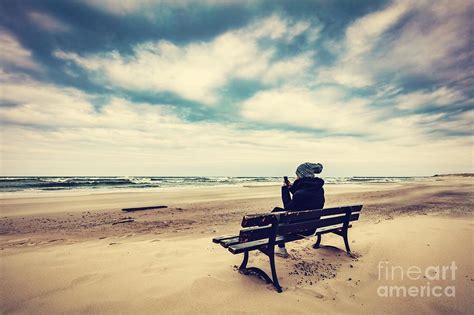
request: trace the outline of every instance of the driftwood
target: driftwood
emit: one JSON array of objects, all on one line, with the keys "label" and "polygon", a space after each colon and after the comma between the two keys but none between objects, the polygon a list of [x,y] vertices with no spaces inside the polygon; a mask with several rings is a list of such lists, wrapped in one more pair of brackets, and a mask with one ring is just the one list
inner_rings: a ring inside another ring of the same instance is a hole
[{"label": "driftwood", "polygon": [[156,209],[167,208],[167,206],[165,205],[160,205],[158,206],[149,206],[145,207],[129,208],[123,208],[122,211],[127,212],[139,211],[146,210]]}]

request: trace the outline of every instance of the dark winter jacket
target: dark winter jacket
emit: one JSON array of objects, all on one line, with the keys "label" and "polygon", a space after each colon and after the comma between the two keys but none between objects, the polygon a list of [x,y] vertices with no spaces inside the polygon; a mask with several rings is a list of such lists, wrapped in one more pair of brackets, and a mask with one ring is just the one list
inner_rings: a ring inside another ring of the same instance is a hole
[{"label": "dark winter jacket", "polygon": [[[323,185],[324,185],[324,180],[316,177],[314,178],[303,178],[295,180],[292,186],[289,188],[285,186],[282,187],[282,197],[285,210],[290,210],[295,211],[304,210],[323,209],[325,201]],[[293,197],[289,196],[291,191]]]}]

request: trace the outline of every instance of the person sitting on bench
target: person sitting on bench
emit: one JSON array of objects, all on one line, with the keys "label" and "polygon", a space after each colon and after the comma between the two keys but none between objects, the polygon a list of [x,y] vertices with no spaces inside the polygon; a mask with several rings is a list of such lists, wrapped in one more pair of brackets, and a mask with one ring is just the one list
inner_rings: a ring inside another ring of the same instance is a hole
[{"label": "person sitting on bench", "polygon": [[[321,173],[323,166],[319,163],[311,163],[307,162],[298,166],[296,170],[297,179],[291,184],[288,180],[282,187],[281,191],[283,204],[286,211],[297,211],[319,209],[323,209],[325,201],[323,185],[324,185],[324,180],[314,175]],[[279,245],[279,249],[274,253],[278,256],[284,258],[289,257],[284,243]],[[308,235],[312,235],[315,231],[309,231]],[[293,196],[293,199],[290,195],[290,191]]]}]

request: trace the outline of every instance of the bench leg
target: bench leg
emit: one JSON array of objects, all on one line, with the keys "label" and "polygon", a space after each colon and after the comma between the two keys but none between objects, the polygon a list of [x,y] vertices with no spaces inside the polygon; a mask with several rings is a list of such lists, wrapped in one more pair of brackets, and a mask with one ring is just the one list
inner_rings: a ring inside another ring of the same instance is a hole
[{"label": "bench leg", "polygon": [[270,255],[269,256],[270,263],[273,281],[273,285],[277,291],[277,292],[281,293],[282,291],[282,289],[279,283],[276,271],[275,261],[274,250],[272,250]]},{"label": "bench leg", "polygon": [[348,230],[346,229],[347,230],[342,229],[342,230],[331,232],[342,237],[344,240],[346,251],[349,256],[353,256],[352,255],[349,245],[348,236]]},{"label": "bench leg", "polygon": [[243,260],[239,268],[240,272],[241,271],[245,270],[248,262],[249,254],[250,253],[246,252],[245,251]]},{"label": "bench leg", "polygon": [[266,252],[263,253],[267,254],[270,260],[270,264],[272,275],[271,279],[264,271],[259,268],[253,267],[247,267],[249,256],[249,252],[244,252],[244,257],[242,262],[239,268],[239,272],[246,275],[252,274],[257,276],[269,284],[271,283],[280,294],[283,290],[279,284],[276,271],[275,262],[274,251]]},{"label": "bench leg", "polygon": [[346,249],[347,254],[351,255],[351,251],[349,246],[348,235],[348,231],[346,230],[342,233],[342,237],[343,236]]},{"label": "bench leg", "polygon": [[317,236],[317,240],[315,244],[313,245],[314,246],[312,247],[316,249],[320,247],[321,239],[321,234],[318,234]]}]

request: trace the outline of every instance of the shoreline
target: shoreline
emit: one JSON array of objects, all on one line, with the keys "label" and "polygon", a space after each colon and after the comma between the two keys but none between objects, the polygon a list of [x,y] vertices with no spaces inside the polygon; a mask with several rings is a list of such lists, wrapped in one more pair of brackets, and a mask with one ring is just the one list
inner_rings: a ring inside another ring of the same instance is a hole
[{"label": "shoreline", "polygon": [[[272,187],[281,185],[280,179],[273,182],[251,182],[247,183],[243,182],[227,184],[214,183],[202,184],[169,185],[152,187],[107,187],[107,186],[91,188],[64,188],[28,189],[12,191],[4,191],[0,192],[0,199],[25,198],[44,196],[54,196],[59,195],[64,196],[69,195],[73,196],[78,195],[121,193],[159,192],[166,191],[178,191],[190,189],[207,189],[218,188],[249,187],[255,188],[264,187]],[[452,176],[450,175],[436,175],[434,176],[401,176],[397,177],[373,176],[329,177],[321,177],[326,181],[325,186],[354,185],[379,185],[411,183],[430,179],[439,176]],[[384,179],[405,179],[402,181],[366,181],[364,180],[358,181],[359,178]],[[333,182],[334,179],[342,179],[345,178],[352,178],[354,181],[339,181]],[[111,177],[109,178],[120,178],[122,177]]]},{"label": "shoreline", "polygon": [[[170,187],[159,189],[132,191],[99,191],[95,192],[75,191],[53,192],[3,197],[0,194],[0,215],[3,217],[37,215],[49,213],[58,213],[72,211],[76,212],[85,210],[90,211],[118,209],[130,207],[150,206],[159,204],[171,206],[197,202],[204,202],[245,199],[249,197],[254,198],[277,198],[276,204],[280,206],[280,184],[251,186],[247,185],[191,187]],[[388,190],[412,184],[417,186],[417,182],[409,183],[392,183],[374,184],[370,183],[352,184],[335,184],[325,185],[327,194],[337,194],[365,192],[375,190]]]},{"label": "shoreline", "polygon": [[[16,234],[32,236],[32,244],[37,235],[53,234],[55,239],[68,239],[68,235],[72,235],[75,240],[96,238],[111,233],[115,235],[158,233],[178,233],[184,230],[206,233],[215,229],[223,230],[230,222],[239,223],[244,214],[270,212],[275,206],[281,206],[280,186],[255,187],[219,187],[171,190],[160,194],[147,192],[131,193],[115,193],[88,195],[1,199],[0,239],[5,240]],[[427,214],[439,214],[453,217],[471,215],[473,196],[471,179],[451,177],[413,183],[369,185],[340,185],[326,188],[326,207],[360,204],[364,205],[364,220],[380,221],[406,215]],[[165,205],[169,208],[132,212],[123,212],[121,208]],[[131,218],[135,222],[110,226],[123,218]]]}]

